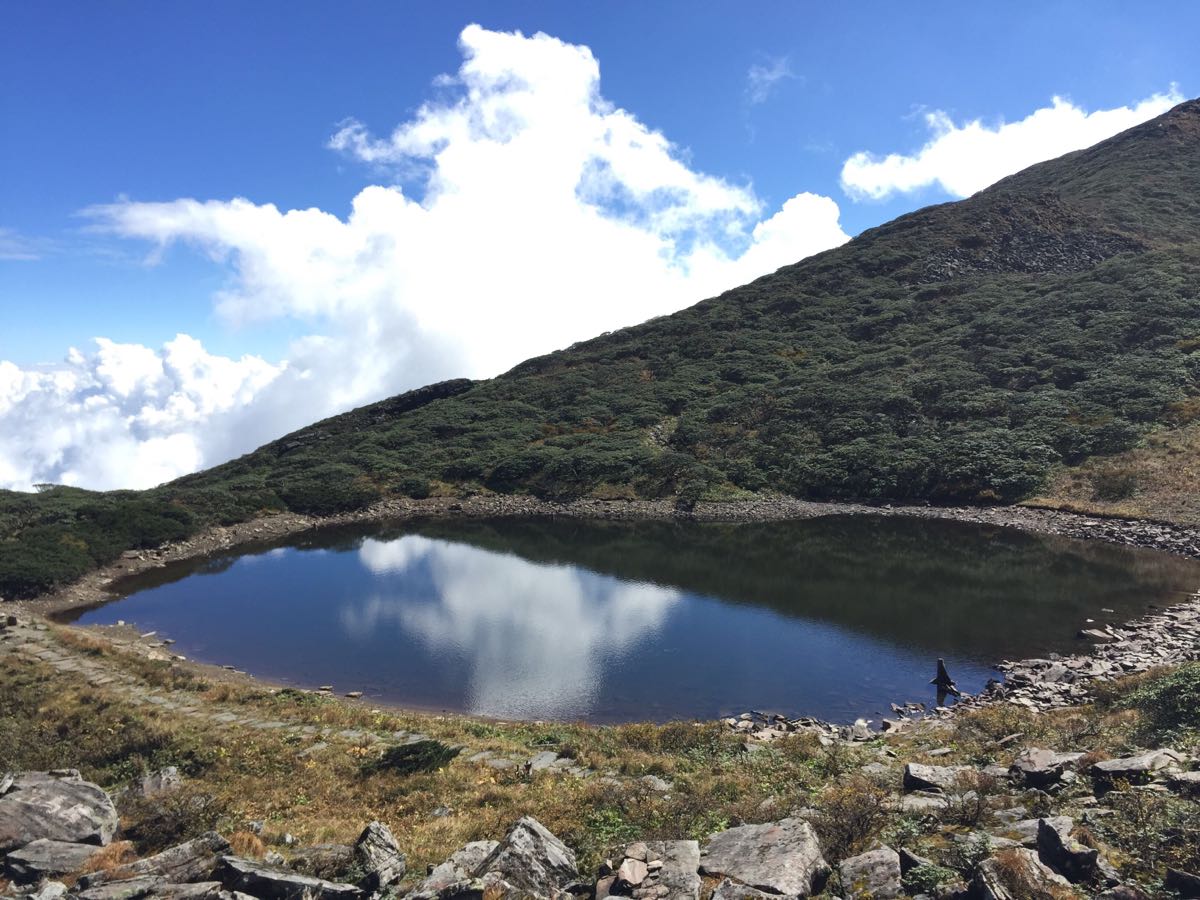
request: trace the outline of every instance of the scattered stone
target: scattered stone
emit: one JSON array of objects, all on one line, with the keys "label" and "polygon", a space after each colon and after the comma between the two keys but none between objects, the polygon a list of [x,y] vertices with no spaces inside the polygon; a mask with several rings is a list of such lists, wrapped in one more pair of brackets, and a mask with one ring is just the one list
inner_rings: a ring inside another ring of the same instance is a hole
[{"label": "scattered stone", "polygon": [[1099,851],[1094,848],[1088,848],[1070,836],[1072,822],[1069,818],[1058,817],[1059,821],[1040,819],[1037,842],[1038,855],[1041,861],[1074,883],[1091,880],[1098,873],[1098,863]]},{"label": "scattered stone", "polygon": [[861,900],[890,900],[902,895],[901,882],[902,872],[900,855],[890,847],[884,846],[845,860],[840,865],[842,889],[846,897]]},{"label": "scattered stone", "polygon": [[1168,785],[1172,790],[1185,796],[1200,797],[1200,771],[1170,773],[1168,777]]},{"label": "scattered stone", "polygon": [[1184,759],[1172,749],[1159,749],[1130,757],[1107,760],[1095,763],[1091,768],[1091,775],[1102,784],[1109,785],[1118,780],[1138,784],[1148,781],[1153,774],[1161,770],[1179,767]]},{"label": "scattered stone", "polygon": [[816,833],[808,822],[797,818],[788,818],[769,824],[740,826],[710,836],[701,865],[701,873],[717,877],[729,877],[755,888],[770,893],[807,897],[818,891],[830,869],[824,859]]},{"label": "scattered stone", "polygon": [[135,781],[134,792],[144,797],[154,797],[173,792],[182,786],[182,779],[176,766],[169,766],[146,775]]},{"label": "scattered stone", "polygon": [[361,896],[361,891],[353,885],[331,882],[268,866],[254,861],[232,856],[222,856],[216,869],[216,876],[226,889],[249,894],[262,900],[355,900]]},{"label": "scattered stone", "polygon": [[905,767],[903,777],[903,785],[905,792],[924,791],[934,793],[950,793],[955,790],[959,777],[965,772],[972,771],[966,766],[941,767],[908,762]]},{"label": "scattered stone", "polygon": [[1013,776],[1021,779],[1026,787],[1035,788],[1045,788],[1060,781],[1064,773],[1064,761],[1053,751],[1036,748],[1027,748],[1016,757],[1009,771]]},{"label": "scattered stone", "polygon": [[625,894],[631,893],[634,888],[640,887],[645,880],[649,871],[644,861],[627,857],[621,864],[616,872],[616,883],[613,890],[614,893]]},{"label": "scattered stone", "polygon": [[208,881],[213,878],[220,857],[231,849],[229,843],[218,833],[210,831],[182,844],[167,849],[155,855],[132,862],[115,871],[102,871],[82,876],[79,882],[85,887],[93,887],[111,881],[146,876],[156,876],[166,881],[176,883]]},{"label": "scattered stone", "polygon": [[97,785],[84,781],[72,770],[73,774],[58,776],[48,773],[28,773],[15,777],[9,789],[0,799],[0,853],[5,853],[41,838],[73,843],[108,844],[119,825],[117,812],[108,795]]},{"label": "scattered stone", "polygon": [[354,849],[351,845],[337,844],[321,844],[299,850],[287,863],[289,868],[298,873],[327,881],[336,881],[342,878],[354,863]]},{"label": "scattered stone", "polygon": [[394,884],[402,879],[406,870],[406,858],[399,848],[390,830],[380,822],[374,820],[363,831],[354,846],[354,855],[355,861],[365,874],[362,883],[365,888],[372,893],[380,891]]},{"label": "scattered stone", "polygon": [[430,870],[427,877],[418,889],[419,893],[438,892],[456,883],[469,881],[472,874],[499,845],[498,841],[475,841],[467,844],[454,853],[444,862]]},{"label": "scattered stone", "polygon": [[659,776],[650,774],[641,777],[639,780],[653,791],[661,793],[665,793],[671,790],[672,784]]},{"label": "scattered stone", "polygon": [[949,801],[943,794],[924,791],[918,791],[904,795],[898,803],[898,809],[903,813],[922,816],[937,814],[949,806]]},{"label": "scattered stone", "polygon": [[579,876],[574,853],[534,818],[527,816],[521,818],[505,838],[471,874],[477,879],[491,874],[534,897],[553,898],[567,885],[577,880]]},{"label": "scattered stone", "polygon": [[46,877],[70,874],[79,870],[100,848],[95,844],[72,843],[42,838],[31,842],[19,849],[10,852],[4,860],[8,877],[17,882],[34,882]]},{"label": "scattered stone", "polygon": [[1011,824],[993,833],[992,837],[1012,840],[1027,848],[1037,849],[1039,841],[1039,834],[1042,821],[1046,822],[1053,828],[1065,834],[1069,834],[1074,825],[1074,821],[1069,817],[1061,816],[1042,819],[1026,819]]}]

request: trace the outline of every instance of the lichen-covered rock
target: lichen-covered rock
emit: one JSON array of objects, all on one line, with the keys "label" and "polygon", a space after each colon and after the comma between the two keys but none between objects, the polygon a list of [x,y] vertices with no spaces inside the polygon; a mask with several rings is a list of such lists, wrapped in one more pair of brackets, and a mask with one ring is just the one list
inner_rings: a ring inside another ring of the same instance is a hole
[{"label": "lichen-covered rock", "polygon": [[843,893],[847,897],[862,900],[891,900],[902,895],[900,855],[890,847],[884,846],[845,860],[839,866]]},{"label": "lichen-covered rock", "polygon": [[775,823],[739,826],[710,836],[701,864],[701,872],[716,877],[727,877],[768,893],[805,897],[817,892],[830,870],[822,855],[819,841],[815,832],[808,822],[798,818],[787,818]]},{"label": "lichen-covered rock", "polygon": [[4,859],[4,870],[10,879],[19,882],[35,882],[47,877],[70,874],[79,871],[100,848],[95,844],[85,844],[43,839],[30,842],[20,849],[10,852]]},{"label": "lichen-covered rock", "polygon": [[221,858],[214,874],[226,889],[249,894],[262,900],[358,900],[362,893],[355,885],[331,882],[272,867],[250,860],[228,855]]},{"label": "lichen-covered rock", "polygon": [[7,792],[0,796],[0,853],[5,853],[39,839],[88,844],[105,845],[110,842],[119,824],[117,812],[107,793],[95,784],[82,780],[75,771],[61,775],[49,773],[28,773],[15,777]]},{"label": "lichen-covered rock", "polygon": [[421,893],[430,892],[435,893],[456,883],[469,881],[473,873],[480,865],[500,844],[496,841],[475,841],[465,845],[440,864],[431,870],[417,890]]},{"label": "lichen-covered rock", "polygon": [[1016,757],[1010,769],[1012,775],[1019,778],[1026,787],[1035,788],[1045,788],[1057,783],[1061,780],[1065,770],[1065,761],[1052,751],[1038,748],[1027,748]]},{"label": "lichen-covered rock", "polygon": [[202,882],[211,880],[221,855],[228,853],[231,845],[217,832],[208,832],[191,840],[113,870],[104,870],[83,876],[79,883],[85,888],[117,880],[146,876],[158,876],[172,883]]},{"label": "lichen-covered rock", "polygon": [[954,790],[963,774],[972,771],[968,766],[953,766],[943,767],[912,763],[907,763],[903,775],[903,787],[906,792],[922,791],[936,793],[949,793]]},{"label": "lichen-covered rock", "polygon": [[1085,846],[1070,836],[1072,823],[1068,817],[1063,825],[1061,821],[1064,817],[1058,817],[1059,821],[1044,819],[1039,820],[1037,847],[1040,860],[1073,883],[1092,880],[1098,872],[1099,850]]},{"label": "lichen-covered rock", "polygon": [[1093,778],[1105,785],[1120,781],[1127,781],[1131,783],[1141,783],[1146,781],[1157,772],[1180,767],[1184,758],[1171,749],[1159,749],[1129,757],[1106,760],[1093,764],[1090,770]]},{"label": "lichen-covered rock", "polygon": [[376,892],[395,884],[403,878],[406,870],[406,857],[400,850],[390,830],[380,822],[374,820],[363,830],[354,847],[354,859],[365,874],[362,884],[369,891]]},{"label": "lichen-covered rock", "polygon": [[492,875],[533,897],[554,898],[567,886],[579,878],[575,854],[534,818],[526,816],[519,820],[505,838],[472,873],[474,879]]}]

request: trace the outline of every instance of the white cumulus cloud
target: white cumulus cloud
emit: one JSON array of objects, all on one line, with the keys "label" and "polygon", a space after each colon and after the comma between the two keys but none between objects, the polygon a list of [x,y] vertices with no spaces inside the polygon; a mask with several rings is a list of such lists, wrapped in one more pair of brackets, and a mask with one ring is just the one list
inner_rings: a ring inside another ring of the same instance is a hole
[{"label": "white cumulus cloud", "polygon": [[[174,372],[150,394],[136,388],[167,369],[171,345],[159,351],[103,342],[94,356],[73,358],[55,371],[20,371],[10,364],[2,382],[18,384],[0,410],[0,485],[23,487],[38,481],[68,480],[87,486],[139,486],[221,461],[315,419],[442,378],[496,375],[524,358],[677,309],[849,239],[838,223],[838,205],[829,198],[802,192],[771,214],[750,187],[698,172],[666,137],[602,98],[598,62],[589,50],[540,33],[531,37],[468,26],[460,36],[463,63],[456,75],[437,78],[438,95],[385,137],[350,119],[330,138],[329,147],[387,176],[354,197],[346,218],[320,209],[287,210],[243,199],[113,203],[89,210],[99,227],[121,237],[194,247],[231,272],[230,286],[213,299],[223,319],[248,328],[284,318],[302,322],[313,335],[296,343],[278,365],[259,360],[224,361],[225,371],[247,372],[237,401],[219,408],[193,401],[208,394],[209,376],[202,370]],[[122,361],[110,374],[115,346]]]},{"label": "white cumulus cloud", "polygon": [[1089,146],[1161,114],[1185,99],[1174,86],[1168,92],[1155,94],[1131,105],[1090,112],[1056,95],[1050,106],[1038,109],[1019,121],[989,126],[979,119],[958,124],[944,111],[932,111],[924,117],[932,138],[914,154],[891,153],[883,157],[866,151],[853,154],[844,164],[840,182],[849,195],[856,199],[882,200],[897,193],[910,192],[936,185],[950,195],[964,198],[1027,166]]}]

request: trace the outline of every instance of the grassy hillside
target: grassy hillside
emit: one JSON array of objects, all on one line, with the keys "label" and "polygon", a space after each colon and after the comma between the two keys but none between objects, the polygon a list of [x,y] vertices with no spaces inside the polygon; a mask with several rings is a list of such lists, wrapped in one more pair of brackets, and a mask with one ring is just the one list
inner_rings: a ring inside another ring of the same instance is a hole
[{"label": "grassy hillside", "polygon": [[1191,100],[1162,117],[1091,148],[1026,170],[965,201],[924,209],[862,234],[853,241],[677,313],[534,359],[489,382],[446,382],[315,424],[236,460],[141,494],[93,495],[59,489],[36,495],[0,495],[0,595],[28,594],[111,556],[114,547],[150,545],[175,532],[275,509],[328,513],[365,505],[380,497],[488,489],[544,496],[733,498],[748,492],[774,491],[811,498],[903,499],[977,503],[1021,500],[1043,491],[1061,469],[1133,450],[1151,431],[1200,419],[1200,102]]}]

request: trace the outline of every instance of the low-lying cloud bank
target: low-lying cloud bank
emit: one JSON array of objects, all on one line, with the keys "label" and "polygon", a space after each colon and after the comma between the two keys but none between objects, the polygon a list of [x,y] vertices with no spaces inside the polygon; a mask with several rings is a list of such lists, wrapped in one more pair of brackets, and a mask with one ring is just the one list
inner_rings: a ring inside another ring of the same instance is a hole
[{"label": "low-lying cloud bank", "polygon": [[[89,355],[73,349],[64,364],[47,371],[0,363],[0,486],[24,489],[43,481],[98,488],[147,487],[229,458],[319,418],[447,377],[496,375],[524,358],[672,311],[847,240],[833,198],[800,192],[769,214],[751,188],[695,171],[668,139],[602,98],[598,63],[589,49],[540,34],[529,37],[468,26],[459,38],[464,60],[457,74],[436,79],[437,96],[385,137],[350,119],[328,140],[331,149],[378,171],[381,183],[360,191],[345,219],[319,209],[287,210],[242,199],[115,203],[88,210],[98,227],[122,238],[192,246],[232,271],[231,286],[213,299],[224,320],[249,327],[283,318],[304,322],[313,335],[291,345],[285,361],[217,358],[185,334],[157,349],[100,339]],[[937,180],[953,193],[1007,173],[991,162],[966,175],[979,146],[959,135],[998,134],[1047,118],[1044,110],[993,133],[976,122],[959,128],[943,116],[938,137],[915,157],[854,156],[842,177],[851,197],[879,197]],[[1084,116],[1088,144],[1158,113],[1171,98],[1155,96],[1132,107],[1087,114],[1056,99],[1050,119],[1064,108]],[[1020,166],[1064,152],[1057,129],[1022,130]],[[992,155],[1013,158],[1008,146]]]}]

